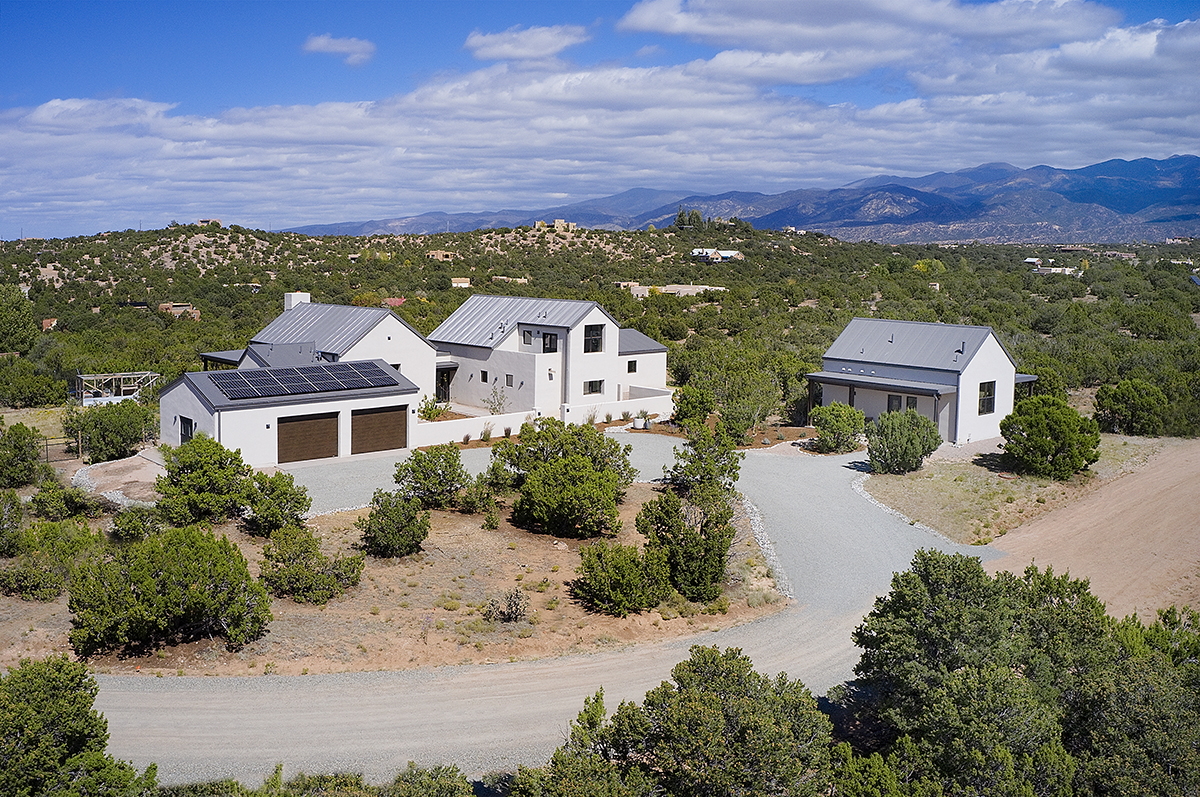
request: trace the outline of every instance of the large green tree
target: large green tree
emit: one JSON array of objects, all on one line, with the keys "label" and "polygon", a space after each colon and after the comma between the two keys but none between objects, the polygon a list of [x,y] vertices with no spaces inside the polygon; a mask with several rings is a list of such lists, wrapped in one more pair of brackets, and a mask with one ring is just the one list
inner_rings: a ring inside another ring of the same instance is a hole
[{"label": "large green tree", "polygon": [[1019,470],[1039,476],[1065,480],[1099,459],[1099,430],[1096,421],[1082,416],[1063,399],[1048,395],[1040,395],[1023,400],[1017,404],[1012,413],[1000,422],[1000,431],[1005,440],[1004,451]]},{"label": "large green tree", "polygon": [[34,316],[33,304],[22,292],[16,284],[0,284],[0,352],[6,353],[11,352],[25,353],[31,348],[39,332],[39,328]]},{"label": "large green tree", "polygon": [[162,517],[174,525],[181,526],[203,521],[222,522],[240,513],[246,498],[249,469],[244,463],[239,450],[231,451],[207,435],[199,435],[178,447],[161,446],[165,462],[166,473],[156,478],[155,487],[162,497],[158,504]]},{"label": "large green tree", "polygon": [[115,760],[105,752],[108,739],[107,720],[92,707],[99,689],[85,666],[59,655],[42,660],[24,659],[0,678],[0,792],[9,797],[38,797],[42,795],[136,797],[156,794],[156,770],[152,764],[142,775],[126,762]]},{"label": "large green tree", "polygon": [[1095,397],[1096,410],[1094,417],[1101,431],[1146,436],[1158,436],[1163,432],[1164,420],[1168,407],[1168,400],[1162,390],[1145,380],[1134,378],[1122,380],[1115,385],[1101,385]]}]

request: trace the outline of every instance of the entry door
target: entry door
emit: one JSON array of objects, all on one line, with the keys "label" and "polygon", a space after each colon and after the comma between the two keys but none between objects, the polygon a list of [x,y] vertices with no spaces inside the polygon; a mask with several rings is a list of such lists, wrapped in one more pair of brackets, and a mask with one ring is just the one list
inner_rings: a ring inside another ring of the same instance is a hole
[{"label": "entry door", "polygon": [[338,457],[338,413],[327,413],[279,418],[277,423],[278,443],[278,454],[277,461],[281,463],[334,457]]},{"label": "entry door", "polygon": [[435,400],[440,403],[448,403],[451,399],[451,384],[456,371],[453,369],[440,369],[436,371],[435,386]]}]

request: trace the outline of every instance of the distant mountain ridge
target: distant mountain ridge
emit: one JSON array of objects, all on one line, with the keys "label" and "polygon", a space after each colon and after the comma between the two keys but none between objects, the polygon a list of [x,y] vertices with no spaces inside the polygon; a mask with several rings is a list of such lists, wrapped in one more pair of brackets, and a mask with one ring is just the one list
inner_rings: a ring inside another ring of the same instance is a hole
[{"label": "distant mountain ridge", "polygon": [[835,189],[800,189],[772,195],[734,191],[716,195],[637,188],[612,196],[547,209],[462,213],[431,212],[403,218],[295,227],[292,231],[313,235],[425,234],[528,225],[561,217],[589,229],[641,229],[671,225],[680,206],[700,212],[705,218],[741,218],[761,229],[796,228],[823,232],[845,240],[874,240],[882,242],[948,242],[955,241],[1055,243],[1154,240],[1183,236],[1200,236],[1200,156],[1178,155],[1163,159],[1111,160],[1074,170],[1037,166],[1025,170],[1006,163],[990,163],[949,173],[938,172],[918,177],[875,176]]}]

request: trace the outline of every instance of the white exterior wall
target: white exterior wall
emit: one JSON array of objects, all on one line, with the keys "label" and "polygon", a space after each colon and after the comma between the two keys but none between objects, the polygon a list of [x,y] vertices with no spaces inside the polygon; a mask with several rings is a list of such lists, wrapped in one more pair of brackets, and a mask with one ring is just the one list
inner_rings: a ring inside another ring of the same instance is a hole
[{"label": "white exterior wall", "polygon": [[433,395],[435,388],[436,349],[405,325],[399,318],[392,314],[375,326],[341,357],[340,361],[358,361],[380,359],[394,366],[398,364],[401,373],[420,388],[420,394],[411,402],[416,406],[423,397]]},{"label": "white exterior wall", "polygon": [[[990,335],[961,374],[958,394],[957,433],[954,442],[960,443],[1000,437],[999,422],[1013,411],[1015,367],[994,335]],[[996,381],[994,412],[982,416],[978,414],[980,382]]]},{"label": "white exterior wall", "polygon": [[[653,352],[633,355],[621,355],[618,367],[620,391],[615,397],[616,400],[625,400],[630,397],[630,390],[637,387],[665,389],[667,375],[666,352]],[[637,363],[637,373],[628,373],[628,364],[631,360]]]},{"label": "white exterior wall", "polygon": [[181,445],[179,416],[190,418],[195,422],[195,433],[203,433],[211,437],[216,437],[216,424],[214,413],[186,381],[181,381],[160,394],[160,426],[159,439],[161,443],[176,446]]},{"label": "white exterior wall", "polygon": [[[568,343],[567,381],[566,404],[610,403],[619,400],[618,385],[622,390],[629,382],[627,373],[623,372],[625,358],[619,357],[619,328],[599,307],[595,307],[570,331]],[[583,353],[585,326],[594,324],[603,324],[603,347],[601,352]],[[604,380],[602,393],[584,395],[585,381]]]}]

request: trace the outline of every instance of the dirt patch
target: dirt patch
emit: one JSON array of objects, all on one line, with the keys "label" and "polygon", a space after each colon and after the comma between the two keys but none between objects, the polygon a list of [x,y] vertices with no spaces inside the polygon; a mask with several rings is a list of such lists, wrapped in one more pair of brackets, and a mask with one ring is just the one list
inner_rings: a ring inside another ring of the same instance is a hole
[{"label": "dirt patch", "polygon": [[985,544],[1036,518],[1072,503],[1114,479],[1144,466],[1151,456],[1173,441],[1102,434],[1100,448],[1101,458],[1086,471],[1064,481],[1016,475],[1008,471],[994,445],[959,457],[954,450],[929,458],[919,471],[903,475],[871,475],[864,484],[866,491],[885,505],[959,543]]},{"label": "dirt patch", "polygon": [[1156,610],[1171,605],[1200,607],[1200,536],[1196,532],[1197,507],[1200,503],[1200,440],[1162,440],[1160,449],[1129,474],[1112,479],[1066,506],[1012,531],[990,546],[1009,555],[986,564],[988,571],[1008,570],[1020,573],[1031,561],[1040,567],[1052,566],[1056,572],[1089,579],[1092,592],[1106,602],[1110,614],[1119,617],[1136,612],[1144,619],[1152,619]]},{"label": "dirt patch", "polygon": [[[233,654],[217,641],[206,640],[168,647],[142,657],[107,656],[91,661],[96,671],[118,673],[243,675],[268,672],[294,674],[401,669],[464,663],[486,663],[556,656],[692,635],[735,625],[776,611],[784,606],[744,512],[738,511],[728,570],[726,613],[705,614],[705,606],[681,604],[620,619],[588,612],[571,598],[568,588],[585,542],[529,533],[508,523],[504,512],[498,530],[482,530],[482,516],[434,511],[433,529],[420,554],[393,561],[368,558],[360,585],[322,608],[275,598],[272,608],[274,618],[265,637]],[[48,604],[27,603],[5,596],[0,604],[0,666],[11,666],[21,658],[69,651],[70,618],[65,597]],[[327,554],[351,552],[360,535],[353,525],[361,510],[324,515],[309,521]],[[488,600],[515,587],[523,588],[530,600],[529,619],[512,624],[485,621],[481,610]],[[633,522],[642,503],[656,497],[655,485],[634,484],[621,508],[622,528],[616,539],[625,544],[641,544]],[[263,543],[231,525],[217,529],[240,547],[257,575]]]}]

